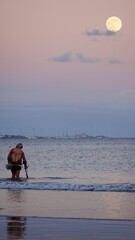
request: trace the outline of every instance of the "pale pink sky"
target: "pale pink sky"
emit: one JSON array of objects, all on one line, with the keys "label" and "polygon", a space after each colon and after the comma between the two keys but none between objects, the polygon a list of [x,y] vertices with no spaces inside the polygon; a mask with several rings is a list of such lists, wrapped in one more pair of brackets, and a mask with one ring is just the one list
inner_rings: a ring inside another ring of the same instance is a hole
[{"label": "pale pink sky", "polygon": [[[1,128],[0,133],[6,132],[6,125],[11,125],[12,131],[15,131],[15,126],[21,124],[25,130],[31,126],[42,125],[44,128],[44,123],[53,130],[51,134],[57,134],[55,129],[59,129],[58,134],[65,128],[72,132],[73,127],[89,132],[89,124],[91,121],[95,123],[95,134],[105,133],[107,135],[135,136],[134,124],[135,116],[135,62],[134,47],[135,37],[134,18],[135,0],[36,0],[0,0],[0,30],[1,34],[0,45],[0,106],[2,117],[0,123]],[[105,23],[107,18],[114,15],[120,17],[123,24],[122,29],[115,35],[108,36],[106,33],[106,27]],[[31,115],[26,111],[29,106]],[[76,119],[72,117],[76,110]],[[39,116],[35,121],[34,114]],[[16,115],[19,107],[20,115]],[[96,28],[98,35],[93,33]],[[123,126],[119,123],[124,120]],[[63,117],[66,112],[66,120]],[[129,130],[125,126],[130,125]],[[82,127],[87,125],[86,130]],[[71,121],[66,121],[68,117]],[[80,115],[82,120],[79,122]]]}]

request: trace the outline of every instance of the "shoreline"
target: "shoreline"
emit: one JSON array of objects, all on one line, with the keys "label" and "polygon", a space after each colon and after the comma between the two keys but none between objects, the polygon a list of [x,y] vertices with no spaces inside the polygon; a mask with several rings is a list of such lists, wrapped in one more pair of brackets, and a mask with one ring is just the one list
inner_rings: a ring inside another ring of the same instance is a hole
[{"label": "shoreline", "polygon": [[29,216],[21,215],[0,215],[0,219],[5,218],[11,218],[9,217],[13,218],[11,217],[20,218],[35,219],[55,220],[64,220],[62,221],[67,220],[84,221],[95,221],[99,222],[97,221],[113,222],[134,222],[135,224],[135,220],[131,219],[115,219],[99,218],[85,218],[81,217],[83,218],[67,217],[57,217],[53,216],[55,217],[41,216],[35,216],[37,215],[33,216],[35,215],[30,216],[29,214]]}]

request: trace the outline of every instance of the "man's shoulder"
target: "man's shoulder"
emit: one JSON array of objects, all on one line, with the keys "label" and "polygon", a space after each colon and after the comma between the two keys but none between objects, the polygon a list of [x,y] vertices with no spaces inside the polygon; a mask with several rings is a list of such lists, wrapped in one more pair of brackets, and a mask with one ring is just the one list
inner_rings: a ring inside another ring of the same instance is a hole
[{"label": "man's shoulder", "polygon": [[14,148],[12,148],[11,147],[10,152],[13,152],[14,150]]},{"label": "man's shoulder", "polygon": [[16,148],[12,148],[11,151],[12,152],[16,153],[17,154],[22,154],[24,152],[20,149],[15,147]]}]

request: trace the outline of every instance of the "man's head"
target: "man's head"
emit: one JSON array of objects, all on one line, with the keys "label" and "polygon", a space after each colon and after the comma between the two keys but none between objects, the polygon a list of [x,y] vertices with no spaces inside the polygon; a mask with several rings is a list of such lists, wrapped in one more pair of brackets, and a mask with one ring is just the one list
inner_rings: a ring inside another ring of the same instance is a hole
[{"label": "man's head", "polygon": [[18,143],[16,146],[16,148],[22,149],[23,147],[22,143]]}]

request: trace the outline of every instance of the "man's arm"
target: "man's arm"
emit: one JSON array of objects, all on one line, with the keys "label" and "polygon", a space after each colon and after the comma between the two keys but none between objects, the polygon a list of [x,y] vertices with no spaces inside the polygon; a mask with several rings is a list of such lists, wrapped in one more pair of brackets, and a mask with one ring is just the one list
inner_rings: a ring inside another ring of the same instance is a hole
[{"label": "man's arm", "polygon": [[27,162],[24,152],[22,150],[22,155],[23,163],[25,167],[26,170],[28,168],[27,163]]},{"label": "man's arm", "polygon": [[8,164],[9,163],[13,162],[12,161],[11,157],[12,155],[12,149],[11,149],[7,157]]}]

